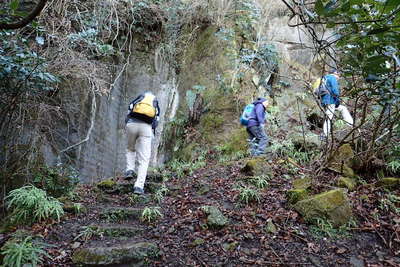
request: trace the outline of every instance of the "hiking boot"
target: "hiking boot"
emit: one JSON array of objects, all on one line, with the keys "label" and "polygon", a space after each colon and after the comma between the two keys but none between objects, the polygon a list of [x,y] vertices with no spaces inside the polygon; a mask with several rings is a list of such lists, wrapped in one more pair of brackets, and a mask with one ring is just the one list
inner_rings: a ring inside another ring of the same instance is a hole
[{"label": "hiking boot", "polygon": [[144,194],[144,190],[143,189],[138,187],[134,187],[133,193],[139,195],[143,195]]},{"label": "hiking boot", "polygon": [[126,171],[124,179],[126,180],[130,180],[134,178],[135,176],[136,178],[136,174],[133,170],[130,170]]}]

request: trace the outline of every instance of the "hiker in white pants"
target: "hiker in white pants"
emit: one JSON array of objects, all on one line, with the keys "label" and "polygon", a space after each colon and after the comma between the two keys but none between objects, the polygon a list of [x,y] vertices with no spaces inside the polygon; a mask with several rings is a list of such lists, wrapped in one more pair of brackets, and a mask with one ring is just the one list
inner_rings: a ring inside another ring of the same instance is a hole
[{"label": "hiker in white pants", "polygon": [[323,127],[324,135],[327,136],[329,135],[331,126],[331,122],[334,116],[335,111],[337,110],[341,112],[343,119],[348,125],[352,126],[353,124],[353,119],[350,113],[347,108],[343,105],[339,105],[338,107],[335,107],[335,104],[329,104],[331,105],[326,105],[325,109],[326,107],[325,113],[326,119],[324,122]]},{"label": "hiker in white pants", "polygon": [[127,173],[130,170],[134,171],[136,159],[138,163],[137,170],[137,178],[134,187],[135,191],[140,191],[139,189],[143,190],[144,186],[151,154],[151,144],[153,136],[152,126],[144,122],[138,122],[128,122],[126,125],[128,143],[126,151],[127,169]]},{"label": "hiker in white pants", "polygon": [[321,137],[325,138],[328,137],[331,128],[331,124],[334,114],[336,110],[340,111],[344,120],[348,125],[352,127],[354,122],[352,117],[348,110],[345,106],[340,104],[340,93],[338,80],[341,74],[335,69],[323,77],[323,84],[327,91],[326,93],[321,96],[321,103],[325,110],[325,117],[326,115],[325,121],[323,127],[324,136]]},{"label": "hiker in white pants", "polygon": [[144,94],[140,95],[130,103],[128,114],[126,118],[127,147],[126,154],[127,165],[125,179],[132,179],[135,175],[135,163],[138,162],[137,171],[137,178],[132,191],[136,194],[144,194],[144,187],[151,154],[151,146],[153,135],[158,124],[159,112],[158,102],[155,97],[151,92],[147,92]]}]

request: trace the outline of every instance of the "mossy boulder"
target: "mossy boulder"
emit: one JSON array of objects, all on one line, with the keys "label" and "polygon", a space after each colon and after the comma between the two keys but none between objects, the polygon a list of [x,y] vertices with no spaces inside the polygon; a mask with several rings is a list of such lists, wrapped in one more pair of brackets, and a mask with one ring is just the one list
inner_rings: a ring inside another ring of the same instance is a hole
[{"label": "mossy boulder", "polygon": [[315,195],[304,200],[297,202],[294,206],[295,210],[299,212],[307,221],[312,221],[318,218],[325,218],[331,221],[334,226],[339,226],[347,223],[352,216],[352,209],[350,204],[345,193],[342,189],[337,189]]},{"label": "mossy boulder", "polygon": [[107,179],[102,181],[98,183],[97,182],[97,187],[101,189],[106,190],[114,189],[116,187],[117,183],[117,182],[112,179]]},{"label": "mossy boulder", "polygon": [[294,145],[296,149],[308,150],[312,150],[318,148],[320,144],[319,136],[315,134],[309,133],[303,135],[303,133],[301,132],[293,132],[295,133],[291,133],[288,137],[288,139],[290,139]]},{"label": "mossy boulder", "polygon": [[343,177],[339,177],[337,181],[337,186],[340,187],[349,189],[350,191],[354,190],[357,185],[357,180],[353,179],[354,178]]},{"label": "mossy boulder", "polygon": [[154,258],[158,256],[159,252],[157,245],[147,242],[138,242],[140,243],[127,244],[119,246],[109,247],[95,247],[83,248],[76,250],[72,256],[72,260],[74,264],[79,265],[107,265],[120,264],[128,262],[132,263],[136,262],[137,263],[147,258]]},{"label": "mossy boulder", "polygon": [[243,172],[251,176],[269,175],[271,173],[271,169],[269,165],[267,165],[266,159],[261,157],[260,158],[256,158],[248,160],[245,165],[242,169],[242,173]]},{"label": "mossy boulder", "polygon": [[400,188],[400,178],[390,177],[380,179],[377,183],[377,186],[388,188]]},{"label": "mossy boulder", "polygon": [[222,213],[217,207],[211,206],[205,206],[204,208],[203,206],[203,211],[208,215],[207,220],[207,225],[211,228],[221,228],[228,224],[229,221]]},{"label": "mossy boulder", "polygon": [[306,189],[291,189],[286,192],[286,196],[289,204],[293,204],[297,203],[297,202],[305,199],[308,197],[308,193]]},{"label": "mossy boulder", "polygon": [[312,184],[310,183],[312,182],[311,178],[300,178],[302,179],[297,179],[293,181],[293,188],[296,189],[308,189],[310,188]]},{"label": "mossy boulder", "polygon": [[224,154],[230,155],[239,152],[245,152],[247,149],[247,141],[248,135],[245,128],[243,127],[232,131],[227,137],[221,148],[221,152]]},{"label": "mossy boulder", "polygon": [[330,155],[328,168],[334,171],[342,174],[346,177],[350,177],[351,178],[355,177],[355,173],[353,169],[350,167],[354,164],[353,162],[354,154],[353,150],[350,145],[351,144],[344,144],[332,155],[331,156]]}]

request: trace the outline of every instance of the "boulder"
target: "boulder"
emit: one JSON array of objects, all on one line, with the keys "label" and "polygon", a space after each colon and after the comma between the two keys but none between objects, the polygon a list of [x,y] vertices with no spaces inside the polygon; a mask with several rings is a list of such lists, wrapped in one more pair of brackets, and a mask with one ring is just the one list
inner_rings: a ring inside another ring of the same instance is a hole
[{"label": "boulder", "polygon": [[94,247],[82,248],[75,251],[72,256],[72,260],[74,264],[79,265],[109,265],[127,263],[139,262],[147,258],[152,258],[157,257],[159,253],[159,249],[155,244],[147,242],[138,242],[140,243],[127,244],[119,246],[107,247]]},{"label": "boulder", "polygon": [[341,189],[337,189],[329,191],[323,193],[312,196],[307,199],[297,202],[294,206],[295,210],[299,212],[307,221],[312,221],[317,218],[325,218],[331,221],[334,226],[339,226],[347,223],[352,216],[352,211],[351,206],[344,191]]},{"label": "boulder", "polygon": [[228,224],[229,221],[222,213],[217,207],[211,206],[205,206],[204,208],[203,206],[203,211],[208,215],[207,220],[207,225],[211,228],[221,228]]},{"label": "boulder", "polygon": [[352,161],[354,157],[354,153],[350,145],[351,144],[344,144],[332,155],[330,156],[329,161],[328,168],[334,171],[342,174],[346,177],[350,177],[351,178],[355,177],[355,175],[354,170],[350,167],[353,163]]},{"label": "boulder", "polygon": [[265,158],[259,157],[261,158],[256,158],[248,160],[245,165],[242,169],[242,173],[243,172],[251,176],[258,176],[262,175],[269,174],[271,173],[271,169],[267,162]]},{"label": "boulder", "polygon": [[340,187],[349,189],[350,191],[354,190],[357,185],[357,181],[355,179],[346,177],[339,177],[339,179],[337,181],[337,186]]},{"label": "boulder", "polygon": [[400,188],[400,178],[390,177],[380,179],[377,183],[377,186],[388,188]]},{"label": "boulder", "polygon": [[305,150],[312,150],[318,148],[320,144],[320,140],[318,135],[312,133],[308,133],[304,134],[304,137],[302,132],[294,132],[288,136],[288,139],[290,139],[294,145],[296,149]]},{"label": "boulder", "polygon": [[299,179],[295,179],[293,182],[293,188],[296,189],[309,189],[311,186],[311,180],[312,182],[311,178],[303,178]]},{"label": "boulder", "polygon": [[97,182],[97,187],[101,189],[106,190],[112,189],[116,186],[117,182],[110,178],[111,179],[107,179],[102,181],[98,183]]},{"label": "boulder", "polygon": [[308,197],[308,193],[307,193],[306,189],[291,189],[286,192],[286,196],[289,203],[290,204],[294,204],[301,200],[303,200],[307,198]]}]

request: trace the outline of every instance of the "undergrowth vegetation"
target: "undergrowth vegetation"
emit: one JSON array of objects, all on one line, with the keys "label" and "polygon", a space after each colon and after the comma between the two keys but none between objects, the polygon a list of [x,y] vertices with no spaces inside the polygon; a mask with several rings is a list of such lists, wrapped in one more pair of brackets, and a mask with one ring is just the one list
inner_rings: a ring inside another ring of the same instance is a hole
[{"label": "undergrowth vegetation", "polygon": [[32,185],[28,185],[14,190],[10,192],[6,198],[6,205],[7,209],[11,212],[10,217],[11,221],[15,224],[30,224],[43,221],[49,219],[54,219],[59,221],[61,217],[64,213],[62,205],[58,200],[48,196],[44,190],[39,189]]},{"label": "undergrowth vegetation", "polygon": [[4,258],[3,259],[3,266],[11,267],[34,266],[39,266],[43,262],[44,258],[49,257],[45,249],[49,246],[36,238],[29,235],[27,237],[26,233],[16,232],[13,237],[8,240],[1,249],[1,254]]}]

